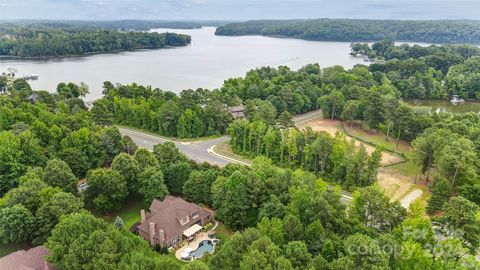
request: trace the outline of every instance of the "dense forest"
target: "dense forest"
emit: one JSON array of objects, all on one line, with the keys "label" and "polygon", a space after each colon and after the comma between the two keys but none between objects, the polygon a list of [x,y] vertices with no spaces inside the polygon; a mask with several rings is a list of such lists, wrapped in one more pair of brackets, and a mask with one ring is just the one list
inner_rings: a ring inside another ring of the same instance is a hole
[{"label": "dense forest", "polygon": [[[1,95],[0,156],[1,160],[0,239],[1,243],[18,243],[43,244],[50,250],[47,260],[60,269],[146,269],[246,269],[312,269],[316,270],[361,269],[478,269],[479,263],[474,256],[480,245],[479,206],[455,192],[454,198],[442,200],[441,215],[426,218],[421,204],[413,203],[408,210],[393,202],[376,186],[367,184],[355,191],[353,201],[348,205],[341,201],[340,189],[319,178],[322,162],[305,163],[306,168],[279,168],[267,157],[257,157],[250,168],[232,163],[224,168],[192,162],[171,143],[157,144],[152,152],[136,147],[129,137],[122,137],[116,128],[105,122],[98,124],[101,113],[86,109],[81,98],[88,92],[88,86],[62,82],[53,94],[43,91],[32,91],[25,79],[17,79],[10,84],[9,95]],[[189,201],[209,206],[216,210],[218,220],[237,232],[230,238],[222,238],[214,253],[201,260],[186,264],[149,247],[147,242],[130,232],[121,218],[106,223],[101,214],[117,209],[133,198],[143,200],[148,205],[154,198],[161,199],[167,194],[182,196]],[[461,146],[478,136],[478,115],[444,115],[425,135],[437,133],[436,140],[424,139],[432,144],[435,158],[438,150],[449,157],[435,159],[435,165],[445,176],[450,187],[452,172],[459,166],[456,183],[463,186],[473,178],[475,169],[465,167],[466,158],[455,162],[455,157],[474,157],[470,154],[459,154],[457,145],[436,142],[449,139],[445,132],[451,132]],[[106,83],[104,103],[108,98],[130,100],[140,99],[161,100],[171,93],[135,86],[112,86]],[[341,137],[332,138],[320,133],[304,134],[313,141],[311,149],[318,143],[329,148],[324,140],[331,140],[341,148]],[[249,115],[257,122],[249,123],[245,119],[231,125],[232,131],[240,124],[260,126],[263,113],[251,105]],[[76,191],[77,180],[86,177],[89,186],[83,194]],[[291,127],[291,118],[284,112],[281,128]],[[245,144],[254,152],[258,141],[254,140]],[[33,92],[37,97],[35,101],[27,99]],[[287,132],[272,127],[272,132]],[[312,160],[320,161],[324,155],[320,155]],[[348,154],[357,156],[361,149]],[[427,143],[421,148],[428,149]]]},{"label": "dense forest", "polygon": [[334,19],[310,19],[308,20],[257,20],[237,23],[233,23],[217,28],[216,34],[229,36],[250,35],[281,36],[311,40],[326,41],[346,41],[350,42],[359,41],[378,41],[388,38],[397,41],[407,41],[446,44],[452,43],[480,44],[480,21],[458,20],[433,20],[429,21],[387,20]]},{"label": "dense forest", "polygon": [[359,187],[371,186],[376,180],[377,172],[380,165],[381,150],[377,149],[370,156],[363,145],[357,149],[354,140],[348,142],[344,135],[339,134],[334,137],[325,132],[321,133],[314,132],[310,129],[300,131],[292,128],[270,126],[261,121],[251,123],[246,120],[237,120],[230,125],[228,132],[231,138],[231,145],[235,152],[255,156],[264,156],[283,166],[293,168],[302,168],[307,171],[312,171],[317,175],[321,175],[349,190]]},{"label": "dense forest", "polygon": [[[375,59],[382,59],[387,61],[381,64],[375,63],[370,65],[369,69],[373,72],[378,71],[385,73],[395,86],[399,90],[404,93],[404,99],[440,98],[453,95],[459,95],[464,98],[475,99],[479,99],[479,89],[476,84],[480,71],[478,64],[480,60],[480,48],[469,45],[451,45],[441,46],[433,45],[426,47],[415,45],[411,46],[406,44],[395,46],[393,42],[389,40],[383,40],[385,41],[374,43],[371,47],[367,44],[355,43],[351,45],[351,55],[363,55]],[[434,78],[433,82],[430,78]]]},{"label": "dense forest", "polygon": [[[187,89],[178,94],[138,84],[123,85],[107,82],[103,83],[103,96],[88,109],[82,99],[90,90],[86,84],[60,83],[55,92],[33,91],[26,80],[0,77],[0,87],[7,86],[8,92],[0,95],[0,242],[6,244],[45,245],[49,250],[48,260],[61,269],[173,269],[191,270],[306,269],[312,270],[369,269],[478,269],[480,265],[476,257],[480,247],[480,115],[476,113],[457,114],[429,112],[409,106],[402,100],[446,97],[455,94],[474,99],[480,96],[475,83],[479,77],[478,48],[467,46],[395,46],[388,40],[371,45],[352,44],[352,52],[386,60],[369,66],[358,65],[349,70],[337,66],[321,69],[318,64],[312,64],[295,71],[283,66],[277,68],[265,67],[249,71],[245,77],[227,79],[219,90]],[[138,200],[148,206],[155,199],[162,200],[168,193],[214,209],[218,220],[235,233],[230,237],[222,237],[213,254],[192,263],[182,264],[160,247],[149,247],[147,242],[129,231],[121,218],[106,219],[112,213]],[[432,193],[426,205],[416,200],[405,210],[398,201],[392,201],[376,184],[381,148],[369,153],[340,134],[334,135],[294,127],[293,115],[311,111],[320,108],[325,118],[344,120],[344,125],[357,124],[367,133],[384,132],[389,140],[411,142],[414,165]],[[253,158],[252,167],[230,164],[223,168],[190,160],[171,142],[155,145],[151,151],[137,147],[129,137],[123,137],[115,125],[124,125],[148,130],[164,136],[186,138],[228,134],[233,151]],[[227,108],[244,105],[245,119],[234,119]],[[341,193],[344,188],[352,192],[353,200],[346,204]],[[79,180],[86,180],[89,186],[83,193],[76,192]]]},{"label": "dense forest", "polygon": [[223,96],[219,90],[210,91],[202,89],[182,91],[179,96],[174,93],[135,84],[129,85],[115,85],[106,81],[103,86],[104,98],[94,101],[92,109],[92,117],[98,124],[109,125],[113,123],[135,127],[152,131],[164,136],[183,138],[196,138],[205,136],[225,134],[226,129],[233,118],[227,109],[227,104],[237,104],[242,101]]},{"label": "dense forest", "polygon": [[187,35],[172,33],[125,32],[119,32],[110,30],[98,29],[81,29],[79,28],[67,29],[44,27],[25,27],[6,25],[0,25],[0,55],[24,57],[46,57],[57,56],[80,55],[140,49],[151,49],[162,48],[170,46],[187,46],[191,41],[191,37]]}]

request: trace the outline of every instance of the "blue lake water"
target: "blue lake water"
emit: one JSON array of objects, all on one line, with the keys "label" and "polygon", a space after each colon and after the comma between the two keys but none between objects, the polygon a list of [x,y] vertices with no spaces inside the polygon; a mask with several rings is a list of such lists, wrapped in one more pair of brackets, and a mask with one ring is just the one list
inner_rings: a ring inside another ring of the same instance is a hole
[{"label": "blue lake water", "polygon": [[135,82],[176,92],[186,89],[207,88],[211,89],[221,87],[225,79],[242,76],[249,70],[257,67],[286,65],[293,69],[297,69],[309,63],[319,63],[322,68],[335,65],[339,65],[350,68],[359,63],[364,63],[363,59],[350,56],[350,42],[324,42],[295,39],[254,36],[228,37],[214,35],[215,27],[205,27],[200,29],[185,30],[173,29],[156,29],[151,31],[184,33],[192,36],[192,43],[188,46],[169,49],[147,50],[94,55],[82,57],[71,57],[41,60],[27,59],[0,59],[0,73],[14,69],[19,76],[30,74],[38,74],[40,79],[30,82],[34,90],[42,90],[55,91],[59,82],[87,83],[90,87],[90,94],[84,99],[88,101],[101,97],[102,83],[107,80],[124,84]]}]

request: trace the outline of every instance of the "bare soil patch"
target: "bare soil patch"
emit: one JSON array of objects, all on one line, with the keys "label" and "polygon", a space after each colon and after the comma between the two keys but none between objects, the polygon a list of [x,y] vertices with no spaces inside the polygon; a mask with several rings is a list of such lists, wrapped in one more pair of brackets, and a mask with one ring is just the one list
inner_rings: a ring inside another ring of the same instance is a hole
[{"label": "bare soil patch", "polygon": [[408,208],[413,201],[414,201],[423,195],[423,191],[419,189],[415,189],[408,194],[400,201],[401,205],[405,208]]},{"label": "bare soil patch", "polygon": [[404,175],[390,168],[386,167],[382,167],[379,171],[377,176],[379,185],[392,200],[400,200],[405,197],[412,188],[414,186],[413,181],[410,177]]},{"label": "bare soil patch", "polygon": [[[302,124],[301,123],[300,128],[305,128],[303,127],[309,126],[315,131],[324,131],[334,136],[338,131],[342,132],[341,127],[341,122],[337,120],[321,119],[315,119]],[[381,162],[382,166],[398,163],[404,160],[403,158],[395,154],[383,150]],[[357,140],[354,144],[358,147],[363,143],[367,151],[370,155],[376,148],[370,145],[369,145]],[[347,139],[352,139],[352,137],[347,136]]]},{"label": "bare soil patch", "polygon": [[[403,201],[405,205],[409,205],[413,197],[417,198],[419,196],[419,190],[413,182],[413,175],[407,173],[403,169],[399,170],[400,167],[403,168],[407,165],[401,164],[390,167],[388,165],[396,164],[405,160],[404,158],[394,153],[383,150],[381,164],[378,174],[378,184],[393,201],[396,200]],[[325,131],[335,137],[336,132],[343,132],[341,128],[342,122],[337,120],[323,119],[313,119],[299,125],[299,128],[311,127],[315,131]],[[346,127],[349,131],[361,136],[367,136],[374,142],[379,141],[377,142],[383,143],[384,139],[384,134],[367,134],[358,127],[354,125],[353,127]],[[358,140],[355,143],[358,148],[363,143],[368,153],[372,153],[376,148],[370,144],[366,144]],[[410,148],[409,143],[401,141],[399,147],[399,151],[408,151]],[[347,135],[347,139],[353,139],[353,138]],[[410,198],[407,203],[407,198]]]}]

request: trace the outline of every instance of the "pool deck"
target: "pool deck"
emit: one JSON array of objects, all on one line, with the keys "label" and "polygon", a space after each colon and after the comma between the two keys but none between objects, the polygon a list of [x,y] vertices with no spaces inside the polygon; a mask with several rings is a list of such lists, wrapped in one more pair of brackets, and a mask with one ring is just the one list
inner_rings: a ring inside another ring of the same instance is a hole
[{"label": "pool deck", "polygon": [[215,240],[208,237],[209,232],[210,233],[214,233],[213,231],[205,232],[202,231],[197,234],[194,240],[187,244],[177,250],[176,249],[175,255],[177,259],[184,261],[184,260],[181,259],[181,255],[184,251],[185,249],[189,247],[193,250],[195,250],[197,249],[200,242],[204,240]]}]

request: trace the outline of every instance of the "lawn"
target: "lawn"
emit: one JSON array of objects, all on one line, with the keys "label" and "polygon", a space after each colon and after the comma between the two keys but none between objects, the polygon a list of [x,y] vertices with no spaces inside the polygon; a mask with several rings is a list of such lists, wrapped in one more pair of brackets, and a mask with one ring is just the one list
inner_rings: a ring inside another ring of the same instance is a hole
[{"label": "lawn", "polygon": [[386,140],[386,134],[379,132],[373,132],[370,134],[366,131],[362,130],[359,126],[355,125],[352,127],[345,123],[343,123],[343,128],[347,135],[357,138],[361,140],[370,144],[375,145],[382,146],[386,150],[393,152],[402,153],[406,153],[411,150],[410,143],[404,140],[400,140],[397,149],[395,138],[390,137],[389,141]]},{"label": "lawn", "polygon": [[247,163],[251,164],[252,162],[252,160],[245,156],[239,155],[233,152],[229,143],[229,141],[225,141],[218,144],[213,147],[213,151],[218,154],[232,158]]},{"label": "lawn", "polygon": [[215,229],[216,235],[217,238],[224,242],[225,241],[229,240],[234,234],[234,232],[226,227],[225,226],[223,223],[219,222],[217,228]]},{"label": "lawn", "polygon": [[135,223],[140,221],[140,209],[148,209],[149,206],[145,204],[142,198],[132,197],[127,199],[127,200],[124,204],[121,209],[114,211],[104,215],[99,215],[97,212],[96,215],[101,217],[108,222],[113,223],[116,217],[119,216],[124,222],[125,228],[128,229]]}]

